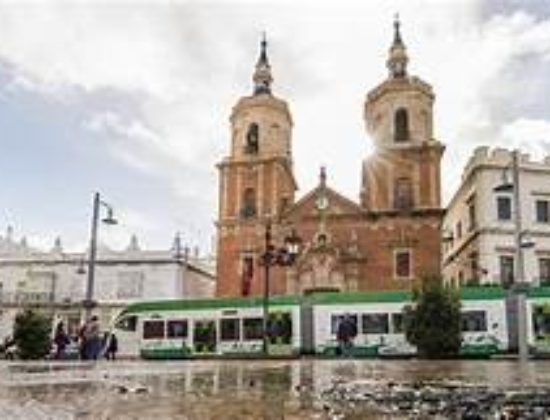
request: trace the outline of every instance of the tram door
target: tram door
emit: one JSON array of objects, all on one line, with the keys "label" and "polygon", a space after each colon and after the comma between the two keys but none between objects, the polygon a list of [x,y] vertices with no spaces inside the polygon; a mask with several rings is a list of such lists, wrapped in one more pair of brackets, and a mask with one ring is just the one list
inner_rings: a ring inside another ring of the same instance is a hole
[{"label": "tram door", "polygon": [[130,358],[139,357],[140,353],[140,348],[141,332],[140,327],[138,330],[138,317],[135,315],[127,315],[118,320],[115,325],[112,332],[116,335],[118,344],[118,353],[119,357],[128,357]]},{"label": "tram door", "polygon": [[216,339],[217,335],[216,326],[216,321],[211,319],[206,320],[194,320],[193,333],[194,353],[199,354],[210,354],[216,352]]},{"label": "tram door", "polygon": [[284,312],[280,311],[278,312],[270,312],[268,320],[268,352],[271,354],[284,355],[288,355],[292,354],[293,347],[292,344],[293,333],[292,322],[292,316],[290,312]]}]

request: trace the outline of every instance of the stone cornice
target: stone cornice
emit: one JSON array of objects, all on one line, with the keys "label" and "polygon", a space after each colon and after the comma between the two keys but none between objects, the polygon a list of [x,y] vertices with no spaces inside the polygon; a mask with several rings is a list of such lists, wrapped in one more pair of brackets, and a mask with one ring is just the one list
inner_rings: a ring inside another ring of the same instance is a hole
[{"label": "stone cornice", "polygon": [[431,85],[417,77],[413,76],[401,79],[388,79],[367,93],[367,103],[376,101],[382,96],[388,93],[397,92],[409,91],[413,90],[418,91],[428,96],[433,101],[435,97]]},{"label": "stone cornice", "polygon": [[433,216],[440,218],[444,215],[446,209],[438,208],[416,208],[406,211],[389,210],[371,211],[366,211],[366,217],[370,219],[390,218],[401,217],[405,216],[413,219],[417,217]]},{"label": "stone cornice", "polygon": [[298,190],[298,185],[292,170],[292,161],[290,157],[284,156],[276,156],[255,157],[251,158],[237,159],[230,157],[226,157],[220,162],[216,164],[218,170],[228,167],[249,167],[256,166],[262,164],[273,163],[277,163],[281,165],[290,177],[293,184],[294,190]]},{"label": "stone cornice", "polygon": [[256,108],[270,108],[275,109],[284,114],[288,119],[291,126],[293,123],[290,111],[286,101],[280,99],[270,94],[262,94],[260,95],[246,96],[239,99],[235,106],[232,109],[230,117],[230,121],[233,122],[237,115],[247,109]]},{"label": "stone cornice", "polygon": [[[473,241],[478,239],[481,235],[499,235],[513,237],[515,233],[514,229],[510,228],[494,227],[486,227],[482,228],[477,228],[473,231],[467,233],[457,247],[455,248],[448,254],[443,256],[443,267],[453,262]],[[529,229],[529,236],[532,238],[550,238],[550,232],[533,231]],[[504,246],[499,249],[513,250],[515,247]]]},{"label": "stone cornice", "polygon": [[377,152],[382,155],[386,153],[391,154],[410,154],[412,153],[420,155],[434,151],[438,153],[440,157],[444,153],[446,146],[442,143],[435,139],[431,139],[430,141],[426,141],[419,143],[414,143],[403,145],[396,147],[395,145],[379,146],[378,151],[372,156],[376,156]]},{"label": "stone cornice", "polygon": [[[96,260],[96,267],[107,266],[117,266],[126,265],[131,266],[154,265],[185,265],[188,270],[203,274],[212,278],[216,278],[206,270],[190,262],[186,264],[183,260],[178,260],[174,258],[163,258],[146,259],[130,258],[100,258]],[[77,267],[83,265],[87,270],[88,259],[69,259],[57,258],[15,257],[13,258],[4,258],[0,259],[0,267],[25,267],[29,268],[38,266],[49,267],[62,266],[64,265]]]}]

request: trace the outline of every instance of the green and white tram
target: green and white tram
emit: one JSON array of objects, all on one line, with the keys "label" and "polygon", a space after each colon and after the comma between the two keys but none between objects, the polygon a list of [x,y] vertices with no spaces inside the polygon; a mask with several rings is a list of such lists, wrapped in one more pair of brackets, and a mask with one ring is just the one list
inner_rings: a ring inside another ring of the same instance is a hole
[{"label": "green and white tram", "polygon": [[[263,350],[263,298],[220,298],[217,299],[153,301],[130,304],[117,318],[113,331],[117,335],[119,344],[119,356],[124,357],[140,357],[150,359],[179,359],[199,356],[246,355],[262,354]],[[299,315],[300,309],[298,298],[291,296],[270,297],[269,305],[268,332],[269,330],[268,353],[274,355],[289,355],[298,354],[301,348]]]},{"label": "green and white tram", "polygon": [[[313,320],[315,341],[314,345],[317,355],[336,356],[338,347],[336,336],[338,324],[344,316],[348,316],[355,323],[357,334],[354,341],[353,354],[358,357],[413,356],[416,352],[416,348],[407,342],[404,332],[403,311],[404,307],[411,304],[411,293],[406,291],[385,291],[379,292],[330,293],[313,296]],[[461,288],[462,314],[462,332],[463,340],[461,352],[464,356],[486,356],[505,351],[508,347],[508,339],[507,320],[505,314],[505,294],[502,289],[494,287]]]},{"label": "green and white tram", "polygon": [[[245,298],[222,298],[214,299],[154,301],[131,304],[118,316],[113,329],[118,338],[120,356],[166,359],[212,356],[243,356],[263,353],[263,299],[259,297]],[[417,350],[407,342],[404,332],[403,308],[411,303],[411,293],[404,291],[382,291],[384,292],[318,293],[300,296],[272,296],[269,301],[268,336],[268,354],[289,356],[310,353],[331,357],[337,355],[336,331],[341,318],[348,315],[355,324],[358,335],[354,338],[353,355],[359,357],[413,356]],[[507,351],[517,343],[515,303],[506,290],[498,287],[474,287],[460,289],[462,308],[462,341],[461,354],[466,357],[484,357]],[[528,343],[533,354],[550,356],[550,288],[530,288],[527,297]]]}]

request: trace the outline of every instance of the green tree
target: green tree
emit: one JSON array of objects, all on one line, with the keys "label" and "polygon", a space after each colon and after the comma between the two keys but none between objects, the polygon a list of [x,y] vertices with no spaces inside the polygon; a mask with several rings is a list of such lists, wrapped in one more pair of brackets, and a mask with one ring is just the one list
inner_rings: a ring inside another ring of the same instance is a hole
[{"label": "green tree", "polygon": [[413,291],[413,304],[404,308],[405,330],[407,340],[417,347],[419,356],[427,358],[443,358],[457,355],[461,345],[461,317],[460,310],[461,306],[459,294],[457,290],[445,285],[440,277],[433,276],[423,278],[420,287]]},{"label": "green tree", "polygon": [[15,320],[13,337],[18,350],[18,356],[23,359],[40,359],[46,356],[50,351],[50,331],[51,327],[50,322],[46,317],[32,310],[25,310],[17,315]]}]

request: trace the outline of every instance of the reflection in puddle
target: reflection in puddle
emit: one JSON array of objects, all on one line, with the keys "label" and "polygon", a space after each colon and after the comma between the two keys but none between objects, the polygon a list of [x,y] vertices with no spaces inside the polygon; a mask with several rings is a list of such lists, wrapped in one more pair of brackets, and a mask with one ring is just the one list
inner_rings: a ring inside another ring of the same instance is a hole
[{"label": "reflection in puddle", "polygon": [[87,364],[0,364],[0,419],[23,418],[32,414],[33,418],[124,419],[152,418],[197,419],[268,419],[337,418],[376,418],[383,411],[388,418],[402,418],[407,411],[400,411],[399,407],[413,407],[424,397],[428,402],[436,399],[431,414],[436,414],[437,407],[450,406],[443,398],[459,400],[461,393],[472,403],[475,395],[504,404],[507,390],[511,387],[521,387],[539,399],[550,399],[545,390],[550,388],[550,363],[541,361],[520,367],[516,362],[478,361],[370,361],[305,359],[292,361],[194,361],[172,362],[127,362]]}]

